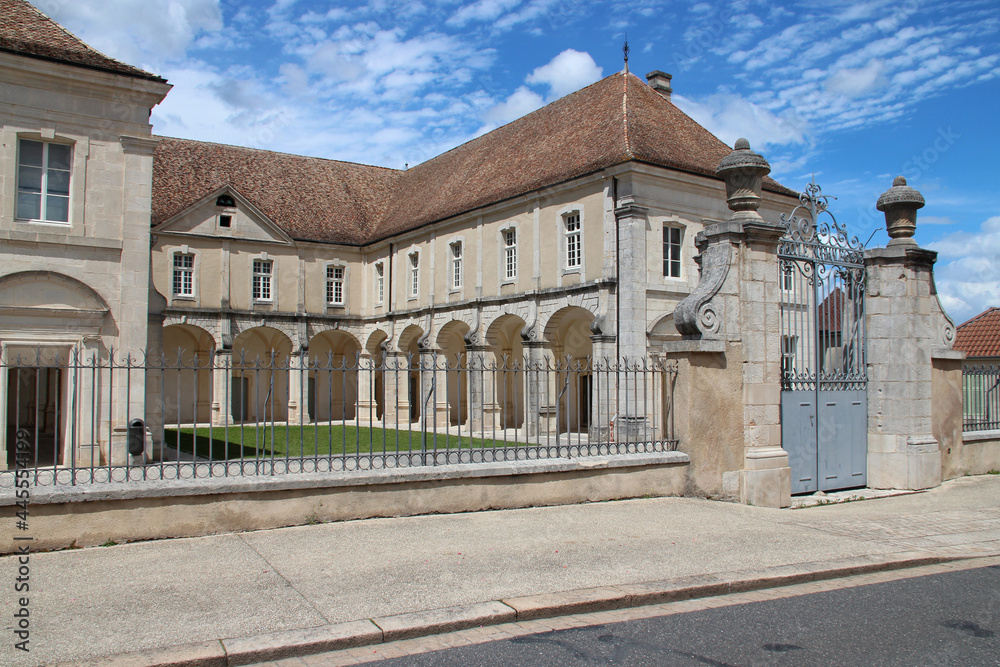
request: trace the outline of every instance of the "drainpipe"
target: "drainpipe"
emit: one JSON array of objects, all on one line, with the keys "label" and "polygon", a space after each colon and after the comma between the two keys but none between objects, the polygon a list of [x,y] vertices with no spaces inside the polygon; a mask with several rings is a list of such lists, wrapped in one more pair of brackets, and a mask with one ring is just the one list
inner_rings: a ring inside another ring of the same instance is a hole
[{"label": "drainpipe", "polygon": [[389,247],[388,267],[387,286],[387,306],[386,313],[387,315],[391,314],[392,308],[392,296],[394,287],[393,278],[393,266],[394,244],[390,242]]},{"label": "drainpipe", "polygon": [[612,177],[612,185],[613,213],[615,220],[615,251],[616,255],[615,268],[616,316],[616,363],[620,363],[620,267],[620,241],[619,220],[615,212],[618,206],[618,182],[617,177]]}]

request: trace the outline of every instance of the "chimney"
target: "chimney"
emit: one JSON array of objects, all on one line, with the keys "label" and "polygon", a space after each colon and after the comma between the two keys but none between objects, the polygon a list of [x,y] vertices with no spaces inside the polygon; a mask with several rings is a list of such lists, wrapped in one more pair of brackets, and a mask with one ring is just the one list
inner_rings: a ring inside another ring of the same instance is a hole
[{"label": "chimney", "polygon": [[672,79],[672,75],[658,70],[654,70],[646,75],[647,82],[650,87],[656,91],[669,102],[671,98],[672,89],[670,85]]}]

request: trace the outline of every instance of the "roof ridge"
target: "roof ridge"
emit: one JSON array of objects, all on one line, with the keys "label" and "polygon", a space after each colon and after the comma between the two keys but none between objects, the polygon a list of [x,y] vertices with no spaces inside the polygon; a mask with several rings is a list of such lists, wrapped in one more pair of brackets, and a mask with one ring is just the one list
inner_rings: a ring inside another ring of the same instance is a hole
[{"label": "roof ridge", "polygon": [[316,160],[326,162],[331,162],[349,165],[366,167],[385,170],[393,172],[403,173],[405,171],[383,166],[324,157],[312,156],[280,151],[229,144],[177,137],[171,137],[163,135],[153,135],[153,139],[162,139],[227,148],[279,155],[309,160]]},{"label": "roof ridge", "polygon": [[623,124],[623,128],[625,147],[625,154],[630,159],[634,159],[630,143],[628,111],[628,88],[629,80],[627,70],[623,73],[623,98],[622,102]]},{"label": "roof ridge", "polygon": [[[45,22],[53,26],[62,34],[70,40],[78,43],[91,52],[127,70],[131,70],[135,72],[121,71],[120,74],[131,75],[135,76],[140,74],[161,81],[167,81],[152,72],[117,59],[110,56],[86,42],[76,35],[68,30],[32,3],[25,0],[21,0],[21,4],[27,8]],[[91,65],[58,59],[62,62],[87,67],[92,67]],[[25,55],[45,58],[38,54],[16,52],[21,55]]]},{"label": "roof ridge", "polygon": [[994,311],[1000,310],[1000,307],[991,306],[984,311],[974,316],[968,320],[957,326],[956,329],[963,327],[976,321],[988,315]]}]

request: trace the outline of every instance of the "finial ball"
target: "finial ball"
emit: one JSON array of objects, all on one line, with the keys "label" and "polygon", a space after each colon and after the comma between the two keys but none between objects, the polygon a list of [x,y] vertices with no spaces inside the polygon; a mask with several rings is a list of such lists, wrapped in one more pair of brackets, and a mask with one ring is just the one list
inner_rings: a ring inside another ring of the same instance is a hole
[{"label": "finial ball", "polygon": [[907,182],[904,176],[898,176],[894,179],[893,184],[893,186],[903,186],[907,185]]},{"label": "finial ball", "polygon": [[745,138],[740,138],[735,142],[734,149],[737,150],[745,150],[750,149],[750,145],[749,141]]}]

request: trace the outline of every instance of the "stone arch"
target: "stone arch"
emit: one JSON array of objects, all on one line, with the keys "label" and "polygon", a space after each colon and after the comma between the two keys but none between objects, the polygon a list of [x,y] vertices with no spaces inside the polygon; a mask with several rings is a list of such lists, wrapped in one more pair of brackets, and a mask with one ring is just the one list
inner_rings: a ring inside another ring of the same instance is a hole
[{"label": "stone arch", "polygon": [[[424,330],[416,324],[410,324],[403,329],[398,338],[397,349],[404,357],[399,360],[400,368],[408,362],[410,371],[406,374],[397,371],[389,381],[394,381],[398,407],[402,409],[405,400],[406,411],[397,419],[403,419],[408,412],[410,422],[418,421],[420,417],[421,404],[420,397],[420,351],[417,343],[424,335]],[[386,409],[393,410],[393,405],[388,405]]]},{"label": "stone arch", "polygon": [[352,335],[340,330],[328,329],[314,335],[309,342],[308,371],[305,390],[306,412],[310,421],[354,420],[357,415],[358,391],[358,366],[361,349],[360,342]]},{"label": "stone arch", "polygon": [[163,391],[162,395],[163,417],[166,424],[206,423],[211,420],[212,394],[212,374],[213,358],[216,342],[213,336],[203,328],[190,324],[171,324],[163,328],[164,369],[162,379]]},{"label": "stone arch", "polygon": [[587,432],[591,422],[593,383],[590,361],[593,351],[591,326],[595,318],[591,310],[578,306],[567,306],[556,311],[548,320],[544,328],[544,338],[555,359],[557,369],[552,395],[548,398],[556,408],[558,431]]},{"label": "stone arch", "polygon": [[500,424],[502,428],[518,428],[524,423],[525,405],[525,369],[523,343],[521,333],[527,323],[520,317],[512,314],[502,314],[492,321],[486,331],[486,340],[492,351],[494,359],[495,370],[494,394],[492,402],[500,412]]},{"label": "stone arch", "polygon": [[385,408],[385,380],[383,344],[388,340],[390,334],[380,329],[375,329],[368,337],[365,344],[365,351],[370,357],[370,387],[365,391],[359,391],[360,405],[360,417],[369,419],[373,414],[376,420],[382,420]]},{"label": "stone arch", "polygon": [[465,424],[468,418],[468,369],[465,336],[471,329],[468,323],[458,320],[451,320],[441,327],[438,333],[437,342],[443,361],[444,371],[447,393],[448,424],[453,425]]},{"label": "stone arch", "polygon": [[236,421],[288,421],[288,369],[292,346],[291,338],[284,332],[267,326],[258,326],[241,331],[233,340],[232,413]]}]

